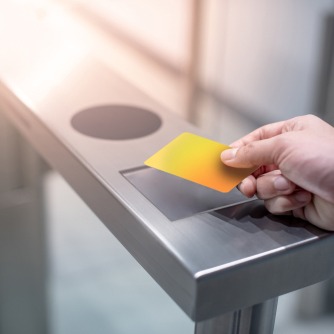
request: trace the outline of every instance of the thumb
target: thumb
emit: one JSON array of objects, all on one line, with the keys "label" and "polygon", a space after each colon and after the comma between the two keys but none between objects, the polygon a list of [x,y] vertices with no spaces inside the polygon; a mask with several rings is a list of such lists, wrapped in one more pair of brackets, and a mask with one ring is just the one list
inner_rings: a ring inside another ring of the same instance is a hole
[{"label": "thumb", "polygon": [[275,138],[271,138],[269,139],[261,140],[252,142],[240,147],[235,147],[230,149],[224,150],[221,154],[221,159],[223,163],[227,165],[232,167],[245,168],[249,168],[264,165],[271,165],[269,164],[279,165],[278,159],[277,148],[278,147],[275,143]]}]

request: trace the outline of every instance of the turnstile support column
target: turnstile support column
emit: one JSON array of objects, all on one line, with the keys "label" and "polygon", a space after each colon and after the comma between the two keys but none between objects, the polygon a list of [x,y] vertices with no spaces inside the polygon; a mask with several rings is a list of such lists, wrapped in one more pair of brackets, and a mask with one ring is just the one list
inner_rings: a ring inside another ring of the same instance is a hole
[{"label": "turnstile support column", "polygon": [[279,298],[275,298],[250,307],[225,314],[218,317],[201,322],[196,323],[195,330],[195,334],[272,334],[273,332],[278,299]]}]

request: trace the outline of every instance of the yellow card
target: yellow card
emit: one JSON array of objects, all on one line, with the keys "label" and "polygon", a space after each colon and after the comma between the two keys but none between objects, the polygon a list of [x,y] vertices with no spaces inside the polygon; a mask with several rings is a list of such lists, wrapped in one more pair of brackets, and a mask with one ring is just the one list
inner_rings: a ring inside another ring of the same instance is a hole
[{"label": "yellow card", "polygon": [[222,163],[220,156],[221,152],[229,148],[229,146],[189,133],[183,133],[168,144],[147,160],[145,162],[146,165],[202,185],[222,192],[228,192],[236,186],[246,177],[256,170],[256,168],[235,168],[229,167]]}]

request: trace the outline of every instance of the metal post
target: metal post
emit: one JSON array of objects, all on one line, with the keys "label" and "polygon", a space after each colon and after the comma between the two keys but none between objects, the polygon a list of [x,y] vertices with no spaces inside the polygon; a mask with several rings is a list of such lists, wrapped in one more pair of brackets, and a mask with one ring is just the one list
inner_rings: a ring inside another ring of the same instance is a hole
[{"label": "metal post", "polygon": [[197,323],[195,327],[195,334],[269,334],[273,333],[278,297],[259,304],[240,310],[228,313],[212,319]]},{"label": "metal post", "polygon": [[44,164],[39,157],[21,138],[0,112],[0,230],[0,333],[48,334],[47,321],[46,251],[45,236],[45,228],[43,219],[42,180],[44,169]]}]

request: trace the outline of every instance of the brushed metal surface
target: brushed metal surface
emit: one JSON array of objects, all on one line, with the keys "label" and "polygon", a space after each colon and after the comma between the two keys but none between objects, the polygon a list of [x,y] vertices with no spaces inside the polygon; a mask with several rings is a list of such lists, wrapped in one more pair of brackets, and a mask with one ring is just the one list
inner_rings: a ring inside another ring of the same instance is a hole
[{"label": "brushed metal surface", "polygon": [[[85,50],[69,32],[62,29],[62,22],[51,26],[32,15],[21,15],[15,4],[0,7],[0,39],[5,53],[0,53],[0,107],[46,160],[59,171],[102,221],[138,261],[192,319],[198,321],[208,319],[238,309],[250,306],[330,277],[334,270],[334,236],[297,219],[268,215],[259,200],[211,212],[201,213],[172,222],[160,210],[120,173],[141,166],[146,159],[178,135],[185,131],[203,135],[200,130],[170,113],[157,103],[114,73],[97,58],[93,50]],[[155,112],[163,123],[156,132],[141,138],[119,141],[88,137],[73,129],[70,121],[78,111],[96,106],[110,104],[130,104]]]}]

